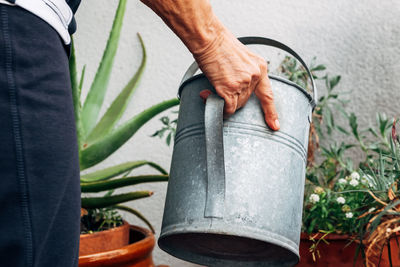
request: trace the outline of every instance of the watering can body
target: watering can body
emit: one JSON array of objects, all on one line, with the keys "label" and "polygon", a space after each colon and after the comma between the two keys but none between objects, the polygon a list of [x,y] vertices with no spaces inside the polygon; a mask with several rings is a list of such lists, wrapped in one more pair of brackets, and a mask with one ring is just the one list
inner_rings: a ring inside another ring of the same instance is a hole
[{"label": "watering can body", "polygon": [[222,120],[223,102],[216,94],[210,96],[205,104],[199,96],[200,91],[213,88],[205,76],[201,74],[185,80],[180,89],[181,102],[162,226],[162,230],[158,243],[163,250],[181,259],[209,266],[294,266],[299,260],[298,250],[300,237],[305,174],[309,133],[312,111],[315,104],[311,96],[303,89],[295,84],[280,77],[270,76],[271,85],[274,93],[276,107],[280,120],[281,129],[275,132],[270,130],[264,120],[264,115],[257,97],[252,95],[246,105],[226,120]]}]

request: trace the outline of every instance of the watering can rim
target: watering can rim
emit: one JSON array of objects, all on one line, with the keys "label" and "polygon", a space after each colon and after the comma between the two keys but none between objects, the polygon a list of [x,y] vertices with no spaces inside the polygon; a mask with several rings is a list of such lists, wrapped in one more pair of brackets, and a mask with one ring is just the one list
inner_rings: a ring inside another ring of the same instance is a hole
[{"label": "watering can rim", "polygon": [[[303,88],[297,84],[280,76],[274,75],[275,74],[270,74],[267,76],[271,79],[279,81],[295,87],[297,89],[301,91],[306,97],[310,102],[309,102],[312,107],[313,111],[314,109],[317,103],[315,103],[313,98],[310,93],[309,93]],[[181,84],[178,90],[178,94],[177,95],[178,99],[181,99],[181,95],[183,90],[186,85],[194,80],[196,80],[202,78],[207,78],[204,73],[199,73],[187,79],[183,82]],[[213,88],[207,88],[215,93],[216,93],[215,89]]]}]

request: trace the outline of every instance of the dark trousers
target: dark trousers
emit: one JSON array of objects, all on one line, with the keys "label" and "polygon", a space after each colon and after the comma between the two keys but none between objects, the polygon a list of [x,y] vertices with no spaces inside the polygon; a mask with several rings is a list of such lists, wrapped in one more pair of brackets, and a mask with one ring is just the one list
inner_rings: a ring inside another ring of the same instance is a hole
[{"label": "dark trousers", "polygon": [[0,4],[0,266],[21,267],[65,267],[77,266],[79,239],[80,210],[79,160],[67,55],[61,40],[55,31],[41,19],[19,8]]}]

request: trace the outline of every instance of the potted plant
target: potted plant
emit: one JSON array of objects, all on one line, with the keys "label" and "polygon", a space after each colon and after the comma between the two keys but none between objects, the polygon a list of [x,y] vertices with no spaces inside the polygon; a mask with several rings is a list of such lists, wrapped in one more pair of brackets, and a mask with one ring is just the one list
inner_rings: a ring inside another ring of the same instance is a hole
[{"label": "potted plant", "polygon": [[338,179],[334,184],[333,188],[316,186],[306,194],[303,223],[304,231],[309,231],[309,235],[303,233],[300,250],[304,257],[298,266],[307,266],[333,264],[344,266],[398,266],[400,262],[400,252],[397,238],[400,228],[400,209],[399,192],[397,186],[399,179],[398,165],[400,160],[399,145],[397,140],[389,137],[390,146],[389,150],[381,149],[378,157],[369,157],[368,162],[362,162],[358,172],[353,172],[345,178]]},{"label": "potted plant", "polygon": [[376,181],[371,185],[376,190],[369,192],[376,202],[376,209],[370,211],[360,216],[373,215],[368,222],[366,229],[365,247],[366,261],[366,266],[400,266],[400,247],[399,243],[400,219],[400,193],[398,187],[400,181],[399,177],[400,171],[400,140],[396,130],[396,120],[393,120],[392,133],[388,148],[381,153],[377,161],[371,161],[370,168],[365,170],[366,175],[372,178],[371,180]]},{"label": "potted plant", "polygon": [[[301,236],[300,250],[301,260],[298,266],[364,266],[365,262],[368,266],[389,266],[391,258],[387,251],[391,252],[389,242],[382,237],[387,237],[388,223],[399,222],[391,217],[380,224],[381,230],[377,226],[384,216],[377,215],[378,212],[387,212],[384,207],[380,207],[384,202],[396,200],[393,196],[393,186],[396,182],[397,159],[400,159],[395,143],[389,133],[392,122],[383,115],[377,114],[378,131],[370,127],[361,131],[358,127],[356,115],[347,113],[344,107],[346,103],[341,94],[336,93],[334,89],[340,81],[340,76],[330,77],[326,75],[313,77],[323,81],[326,87],[326,94],[321,97],[314,114],[314,119],[311,125],[303,218],[303,232]],[[306,74],[302,67],[297,67],[294,59],[288,57],[281,63],[280,72],[293,81],[306,88],[309,86]],[[349,149],[357,149],[365,156],[357,166],[344,153]],[[354,135],[355,143],[339,143],[334,140],[339,134]],[[340,126],[334,119],[334,114],[342,114],[344,119],[348,121],[348,127]],[[313,73],[325,70],[325,66],[319,65],[312,67]],[[398,230],[391,232],[391,236],[396,236]],[[376,194],[384,199],[379,200]],[[376,232],[381,234],[378,239]]]},{"label": "potted plant", "polygon": [[[364,137],[360,137],[361,143],[359,147],[364,146],[367,155],[365,160],[360,163],[358,171],[354,171],[343,178],[335,178],[323,187],[310,184],[305,197],[305,202],[303,223],[304,231],[310,233],[309,235],[303,234],[303,238],[310,239],[302,241],[301,252],[305,256],[299,266],[309,266],[316,262],[321,264],[334,263],[341,266],[397,266],[399,262],[399,246],[397,240],[400,219],[398,215],[400,210],[399,206],[397,184],[399,180],[399,165],[400,158],[398,142],[396,138],[387,138],[390,122],[382,116],[377,116],[381,131],[381,140],[367,143]],[[315,178],[316,168],[325,174],[324,179],[331,177],[327,172],[336,168],[330,164],[338,163],[335,158],[339,153],[332,153],[324,160],[322,166],[318,166],[308,173],[310,179]],[[341,169],[345,174],[351,167],[351,163]],[[354,134],[358,134],[355,123],[353,123]],[[335,173],[340,175],[341,172],[332,171]],[[394,123],[391,130],[395,131]],[[392,261],[397,263],[392,265]]]},{"label": "potted plant", "polygon": [[[143,54],[140,67],[112,103],[103,116],[99,119],[99,112],[103,104],[108,85],[114,58],[116,53],[126,5],[126,0],[120,0],[105,50],[96,74],[83,105],[81,105],[81,91],[83,84],[85,68],[83,68],[79,83],[77,75],[75,54],[73,46],[70,61],[70,70],[78,138],[81,175],[82,203],[81,225],[82,230],[79,262],[79,266],[153,266],[151,252],[155,243],[154,230],[149,221],[138,211],[127,206],[121,205],[121,203],[151,196],[153,192],[147,191],[135,191],[127,193],[115,194],[116,189],[141,183],[168,181],[168,174],[164,169],[154,162],[143,160],[126,162],[110,167],[95,171],[87,172],[89,168],[96,166],[116,151],[135,134],[138,129],[148,121],[163,111],[180,103],[176,98],[159,103],[145,110],[124,122],[120,123],[121,116],[123,115],[144,70],[146,62],[146,51],[142,38],[138,35]],[[150,230],[141,227],[130,225],[122,219],[117,210],[130,212],[147,224]],[[149,166],[157,172],[146,175],[131,175],[132,171],[144,165]]]},{"label": "potted plant", "polygon": [[[325,73],[318,75],[327,69],[324,65],[316,65],[315,60],[309,65],[315,79],[323,81],[326,88],[326,94],[320,97],[318,105],[313,113],[313,121],[310,128],[310,134],[308,152],[306,183],[303,218],[303,226],[300,245],[300,256],[301,260],[298,266],[313,266],[317,265],[324,266],[342,266],[346,262],[353,263],[355,251],[355,243],[349,245],[351,229],[356,218],[351,208],[357,203],[357,196],[347,200],[344,196],[336,194],[337,189],[347,189],[344,187],[356,184],[349,177],[358,178],[356,186],[363,187],[362,183],[358,182],[359,178],[356,173],[350,174],[343,159],[342,154],[352,146],[345,144],[331,144],[327,147],[319,143],[325,141],[326,137],[330,137],[335,130],[346,132],[343,128],[335,124],[333,109],[343,108],[344,102],[340,96],[334,90],[340,80],[340,76],[330,77]],[[306,89],[310,87],[305,69],[297,65],[296,60],[290,57],[285,57],[278,69],[279,73]]]}]

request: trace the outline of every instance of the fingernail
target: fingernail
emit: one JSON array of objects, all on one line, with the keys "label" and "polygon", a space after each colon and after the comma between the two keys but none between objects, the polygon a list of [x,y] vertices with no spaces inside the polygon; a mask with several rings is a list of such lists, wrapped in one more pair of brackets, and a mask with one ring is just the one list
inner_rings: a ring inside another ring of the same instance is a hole
[{"label": "fingernail", "polygon": [[278,130],[280,129],[280,124],[278,119],[277,118],[274,122],[274,127],[277,131]]},{"label": "fingernail", "polygon": [[212,92],[208,90],[204,90],[199,93],[201,94],[199,94],[201,98],[202,98],[204,103],[206,102],[206,100],[211,93],[212,95]]}]

